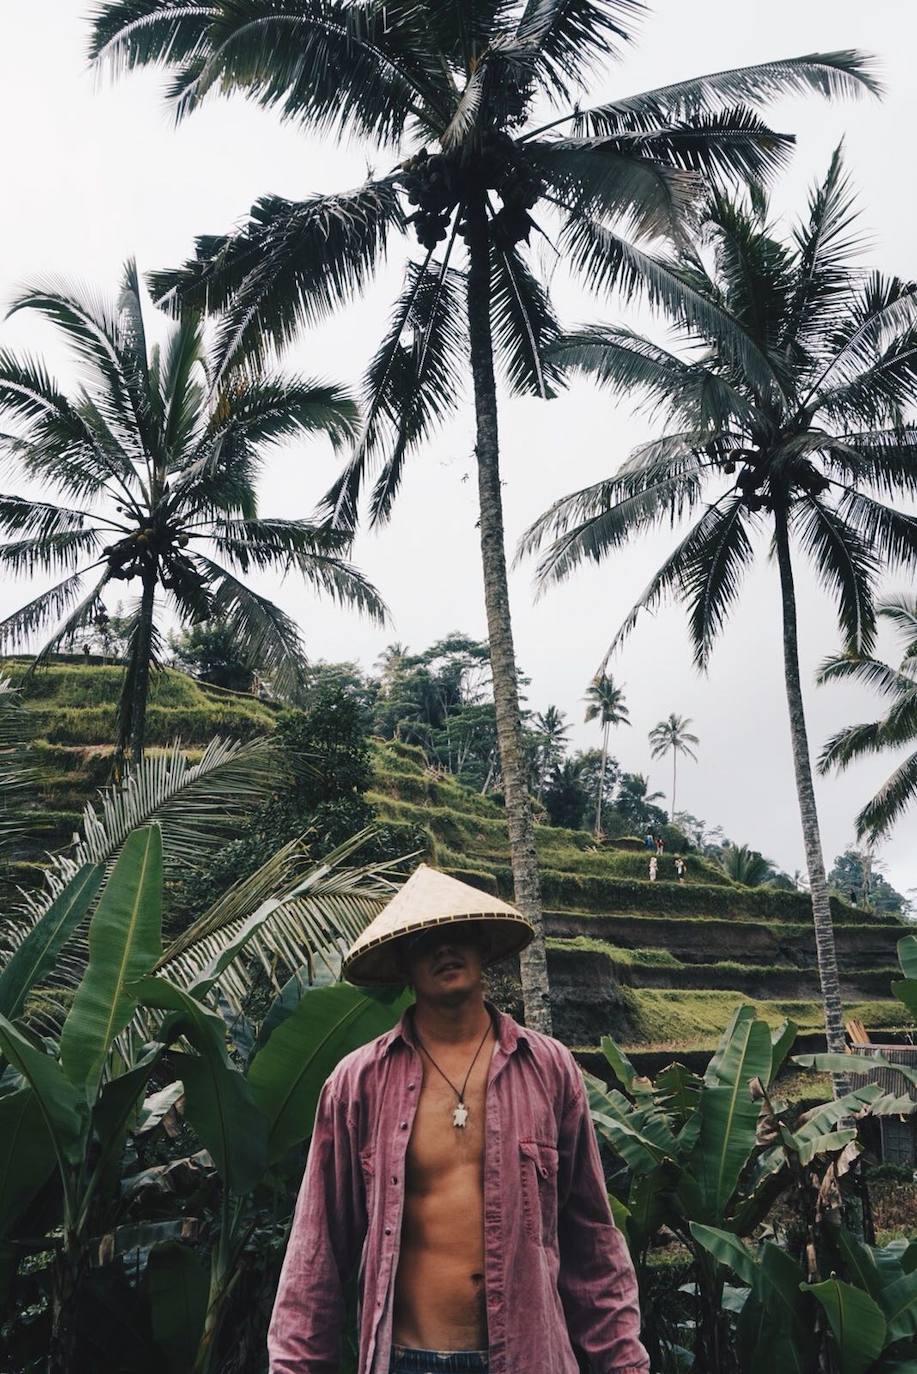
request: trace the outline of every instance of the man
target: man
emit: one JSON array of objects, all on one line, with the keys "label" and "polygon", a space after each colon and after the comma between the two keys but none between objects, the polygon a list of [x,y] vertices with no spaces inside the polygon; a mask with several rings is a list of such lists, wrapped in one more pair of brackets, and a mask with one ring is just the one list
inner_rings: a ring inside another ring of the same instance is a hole
[{"label": "man", "polygon": [[343,968],[356,983],[410,982],[417,1000],[395,1028],[342,1060],[324,1086],[269,1333],[271,1374],[337,1374],[347,1280],[360,1272],[359,1374],[576,1374],[582,1360],[594,1374],[645,1374],[649,1361],[639,1339],[637,1288],[626,1246],[612,1222],[582,1078],[570,1053],[557,1041],[521,1027],[483,1000],[483,967],[524,947],[532,937],[531,926],[513,907],[422,865],[352,947]]}]

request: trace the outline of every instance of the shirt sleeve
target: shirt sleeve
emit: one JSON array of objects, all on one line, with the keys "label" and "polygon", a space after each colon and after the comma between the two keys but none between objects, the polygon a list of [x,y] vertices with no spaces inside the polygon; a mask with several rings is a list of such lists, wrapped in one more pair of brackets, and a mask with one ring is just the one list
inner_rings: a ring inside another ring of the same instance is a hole
[{"label": "shirt sleeve", "polygon": [[600,1157],[581,1076],[571,1060],[567,1100],[559,1135],[558,1192],[559,1291],[571,1340],[588,1359],[592,1374],[647,1374],[649,1358],[640,1341],[640,1320],[637,1282],[627,1246],[611,1217]]},{"label": "shirt sleeve", "polygon": [[268,1345],[270,1374],[337,1374],[340,1364],[346,1285],[355,1270],[366,1231],[365,1197],[359,1160],[354,1151],[355,1130],[346,1105],[337,1098],[333,1078],[326,1083],[320,1097],[303,1180],[300,1189],[269,1328]]}]

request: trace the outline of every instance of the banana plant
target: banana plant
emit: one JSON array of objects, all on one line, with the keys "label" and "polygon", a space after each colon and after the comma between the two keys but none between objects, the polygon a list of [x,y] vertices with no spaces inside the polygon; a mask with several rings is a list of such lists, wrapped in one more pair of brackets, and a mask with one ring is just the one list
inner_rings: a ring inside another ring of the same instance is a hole
[{"label": "banana plant", "polygon": [[[321,1085],[340,1056],[393,1025],[406,1003],[402,996],[371,996],[344,984],[311,987],[301,975],[281,988],[244,1063],[229,1048],[226,1021],[218,1012],[221,979],[230,961],[245,957],[245,931],[232,927],[224,944],[189,987],[170,981],[161,945],[163,863],[161,830],[151,825],[130,833],[106,879],[103,864],[86,864],[70,879],[4,967],[0,979],[0,1296],[16,1296],[21,1260],[52,1251],[46,1291],[49,1328],[44,1337],[52,1374],[84,1366],[203,1374],[217,1367],[219,1337],[262,1197],[280,1198],[288,1213]],[[61,950],[92,906],[86,967],[57,1040],[40,1038],[21,1017],[29,995],[42,985]],[[210,1254],[186,1241],[198,1222],[166,1188],[158,1196],[153,1219],[143,1220],[143,1203],[164,1171],[174,1179],[184,1171],[199,1187]],[[160,1133],[180,1109],[181,1132],[190,1131],[194,1151],[157,1168],[130,1172],[138,1141]],[[141,1009],[151,1033],[130,1061],[118,1055],[118,1041]]]},{"label": "banana plant", "polygon": [[797,1374],[824,1368],[840,1374],[905,1374],[917,1368],[917,1243],[895,1242],[882,1248],[865,1245],[839,1226],[833,1226],[832,1255],[835,1267],[827,1277],[809,1282],[803,1265],[770,1240],[753,1249],[726,1230],[693,1224],[691,1229],[697,1243],[737,1277],[741,1286],[731,1306],[737,1314],[736,1347],[741,1374],[764,1374],[775,1369]]},{"label": "banana plant", "polygon": [[[654,1306],[647,1264],[648,1251],[662,1227],[675,1234],[692,1253],[697,1320],[694,1341],[694,1368],[718,1374],[728,1369],[734,1342],[725,1302],[722,1261],[701,1239],[711,1230],[729,1235],[738,1247],[766,1219],[777,1197],[795,1189],[817,1169],[826,1201],[836,1201],[831,1189],[860,1149],[852,1121],[859,1116],[907,1113],[917,1104],[867,1083],[795,1120],[789,1105],[773,1096],[773,1085],[791,1050],[797,1029],[788,1021],[772,1032],[750,1006],[738,1006],[702,1076],[675,1062],[651,1080],[638,1075],[629,1059],[608,1036],[601,1045],[618,1087],[609,1089],[597,1078],[586,1076],[592,1116],[598,1135],[626,1168],[626,1180],[610,1199],[614,1215],[630,1246],[648,1311]],[[769,1254],[761,1282],[787,1289],[791,1273],[783,1259]],[[671,1350],[663,1349],[658,1325],[647,1323],[654,1368],[670,1364]],[[768,1307],[756,1296],[759,1323],[777,1321],[774,1292]],[[810,1217],[802,1207],[803,1225],[811,1232],[816,1204],[813,1200]],[[847,1073],[860,1069],[855,1056],[843,1056]],[[798,1280],[816,1279],[815,1272],[802,1271]],[[837,1071],[820,1056],[817,1067]],[[742,1327],[743,1340],[750,1329],[751,1315]],[[800,1056],[794,1063],[808,1064],[813,1057]],[[759,1348],[749,1337],[748,1350]]]}]

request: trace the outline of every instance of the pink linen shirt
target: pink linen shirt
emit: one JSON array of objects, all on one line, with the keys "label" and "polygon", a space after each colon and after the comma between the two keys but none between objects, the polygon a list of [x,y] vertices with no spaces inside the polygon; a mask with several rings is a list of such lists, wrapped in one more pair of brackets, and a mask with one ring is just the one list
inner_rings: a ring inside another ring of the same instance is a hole
[{"label": "pink linen shirt", "polygon": [[[647,1374],[648,1358],[640,1342],[636,1279],[627,1249],[611,1218],[596,1141],[581,1075],[570,1052],[556,1040],[524,1028],[492,1007],[497,1037],[487,1080],[483,1178],[485,1279],[490,1374],[578,1374],[577,1348],[594,1374]],[[268,1342],[271,1374],[338,1374],[346,1283],[359,1266],[359,1374],[388,1374],[392,1340],[393,1293],[399,1254],[407,1150],[422,1081],[422,1067],[408,1011],[397,1027],[344,1058],[324,1085],[270,1325]]]}]

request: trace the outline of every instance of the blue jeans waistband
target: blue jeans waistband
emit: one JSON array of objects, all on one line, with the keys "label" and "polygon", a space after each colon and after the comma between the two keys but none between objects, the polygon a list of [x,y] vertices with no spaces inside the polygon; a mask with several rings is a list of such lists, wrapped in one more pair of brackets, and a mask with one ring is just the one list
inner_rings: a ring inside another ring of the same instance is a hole
[{"label": "blue jeans waistband", "polygon": [[488,1374],[488,1351],[433,1351],[393,1346],[390,1368],[390,1374]]}]

